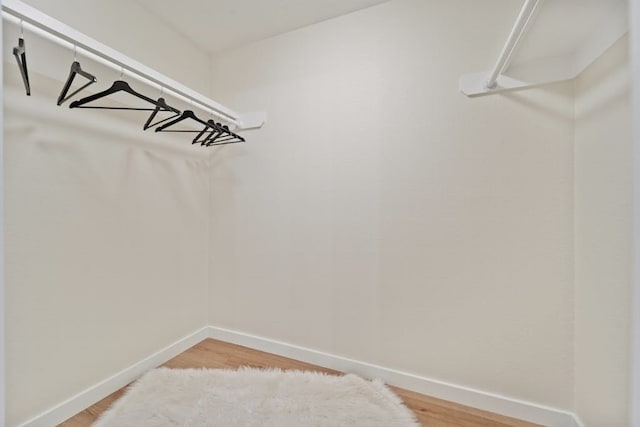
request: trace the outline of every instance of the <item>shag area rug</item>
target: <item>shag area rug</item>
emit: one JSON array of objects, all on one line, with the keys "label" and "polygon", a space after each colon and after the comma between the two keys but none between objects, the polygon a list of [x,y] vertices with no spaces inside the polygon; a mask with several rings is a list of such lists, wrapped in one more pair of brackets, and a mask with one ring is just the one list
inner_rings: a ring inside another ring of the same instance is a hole
[{"label": "shag area rug", "polygon": [[245,368],[238,370],[198,369],[177,369],[160,368],[150,371],[129,387],[128,391],[94,423],[94,427],[154,427],[177,426],[184,427],[219,426],[223,427],[250,426],[290,427],[319,426],[415,427],[419,425],[411,411],[403,405],[402,401],[379,380],[367,381],[355,375],[333,376],[315,372],[268,370]]}]

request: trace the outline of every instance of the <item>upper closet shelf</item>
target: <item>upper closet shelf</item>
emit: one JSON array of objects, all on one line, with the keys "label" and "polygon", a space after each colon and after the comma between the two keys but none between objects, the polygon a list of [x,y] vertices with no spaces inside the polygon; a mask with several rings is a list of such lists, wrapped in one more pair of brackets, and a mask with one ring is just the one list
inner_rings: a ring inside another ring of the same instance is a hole
[{"label": "upper closet shelf", "polygon": [[220,118],[239,130],[253,129],[262,127],[266,120],[266,113],[262,112],[246,113],[242,114],[222,105],[215,101],[152,69],[82,33],[28,5],[18,0],[2,0],[2,7],[3,15],[31,25],[41,35],[57,43],[73,49],[81,50],[113,68],[124,71],[146,84],[157,85],[166,93],[187,102],[191,105]]},{"label": "upper closet shelf", "polygon": [[470,97],[492,94],[512,90],[523,89],[550,83],[574,79],[628,31],[628,5],[626,0],[556,0],[546,3],[542,0],[525,0],[513,27],[495,65],[491,70],[466,74],[460,78],[460,91]]}]

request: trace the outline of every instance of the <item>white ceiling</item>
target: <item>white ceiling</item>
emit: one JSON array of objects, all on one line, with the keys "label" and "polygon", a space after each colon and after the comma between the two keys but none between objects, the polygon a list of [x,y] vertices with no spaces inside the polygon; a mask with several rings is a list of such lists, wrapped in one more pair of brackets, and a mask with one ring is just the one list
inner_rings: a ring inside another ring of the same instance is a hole
[{"label": "white ceiling", "polygon": [[[177,0],[134,0],[171,27],[191,40],[203,50],[211,54],[224,49],[236,47],[293,30],[388,1],[384,0]],[[519,47],[512,64],[516,66],[540,59],[570,55],[585,44],[604,19],[628,0],[547,0],[541,2],[537,16]],[[514,0],[514,22],[523,0]],[[468,0],[471,7],[483,7],[475,0]],[[501,43],[508,37],[506,33]]]},{"label": "white ceiling", "polygon": [[[615,13],[617,8],[626,4],[627,0],[548,0],[540,3],[536,18],[530,27],[518,49],[513,62],[514,66],[546,58],[557,57],[573,54],[585,44],[594,33],[598,31],[604,19]],[[506,42],[507,33],[504,38]]]},{"label": "white ceiling", "polygon": [[244,0],[135,0],[149,11],[155,14],[167,24],[193,41],[208,53],[214,53],[220,50],[234,47],[287,32],[332,18],[388,1],[389,0],[272,0],[266,1]]}]

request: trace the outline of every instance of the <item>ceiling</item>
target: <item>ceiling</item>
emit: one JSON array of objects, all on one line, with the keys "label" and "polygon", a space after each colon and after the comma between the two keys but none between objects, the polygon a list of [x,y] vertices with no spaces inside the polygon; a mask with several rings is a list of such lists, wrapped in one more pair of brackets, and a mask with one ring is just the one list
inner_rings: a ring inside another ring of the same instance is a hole
[{"label": "ceiling", "polygon": [[168,25],[194,42],[202,49],[211,54],[227,48],[231,48],[287,32],[361,9],[383,3],[389,0],[271,0],[267,1],[245,0],[190,0],[186,1],[164,0],[135,0],[150,12],[154,13]]},{"label": "ceiling", "polygon": [[[603,20],[616,13],[620,13],[620,7],[626,7],[626,0],[548,0],[540,3],[535,20],[525,35],[518,49],[512,64],[515,66],[545,58],[558,57],[573,54],[585,44],[601,27]],[[506,42],[507,33],[504,38]]]},{"label": "ceiling", "polygon": [[[134,0],[145,9],[155,15],[167,25],[191,40],[204,51],[210,54],[267,38],[388,1],[383,0],[197,0]],[[516,66],[541,59],[573,54],[584,44],[607,16],[612,14],[622,4],[628,0],[548,0],[541,2],[536,18],[519,47],[512,64]],[[514,23],[523,0],[514,0]]]}]

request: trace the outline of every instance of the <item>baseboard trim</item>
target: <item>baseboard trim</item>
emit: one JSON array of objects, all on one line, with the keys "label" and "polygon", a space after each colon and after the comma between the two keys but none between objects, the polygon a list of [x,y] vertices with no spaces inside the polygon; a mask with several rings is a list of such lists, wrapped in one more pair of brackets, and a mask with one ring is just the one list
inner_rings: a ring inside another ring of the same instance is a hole
[{"label": "baseboard trim", "polygon": [[162,364],[200,342],[209,337],[209,328],[205,327],[189,335],[184,337],[135,364],[117,373],[84,391],[70,398],[39,415],[20,425],[20,427],[49,427],[57,425],[99,401],[135,380],[147,371]]},{"label": "baseboard trim", "polygon": [[354,373],[366,378],[380,378],[389,384],[464,405],[551,427],[585,427],[578,417],[567,411],[478,390],[380,366],[280,341],[219,327],[209,326],[184,337],[144,359],[23,423],[18,427],[48,427],[59,424],[135,380],[147,371],[162,364],[205,339],[211,338],[256,349],[337,370]]},{"label": "baseboard trim", "polygon": [[244,346],[340,371],[354,373],[366,378],[379,378],[389,384],[438,398],[519,419],[551,427],[581,427],[582,425],[574,414],[563,410],[507,397],[492,393],[428,378],[368,363],[267,338],[211,325],[208,329],[210,338]]}]

